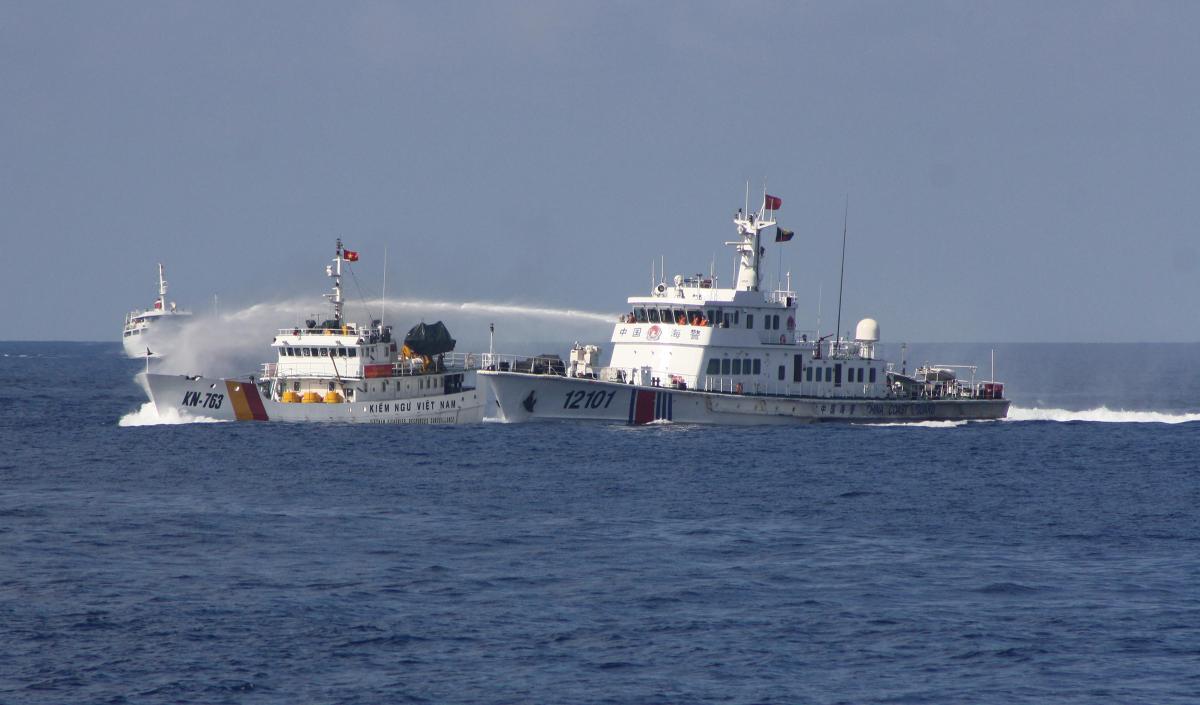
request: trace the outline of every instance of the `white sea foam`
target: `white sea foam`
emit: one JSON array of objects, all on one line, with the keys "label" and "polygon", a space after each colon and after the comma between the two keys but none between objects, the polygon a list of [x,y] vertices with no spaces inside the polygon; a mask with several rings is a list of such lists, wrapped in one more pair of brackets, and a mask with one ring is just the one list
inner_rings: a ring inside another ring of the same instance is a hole
[{"label": "white sea foam", "polygon": [[944,420],[940,421],[900,422],[871,423],[866,425],[881,427],[890,427],[895,426],[925,428],[952,428],[965,425],[969,422],[965,420]]},{"label": "white sea foam", "polygon": [[[199,416],[183,413],[175,409],[168,409],[161,415],[153,402],[148,401],[142,404],[137,410],[127,413],[119,420],[118,425],[122,427],[157,425],[167,425],[191,423],[219,423],[223,420],[203,416]],[[149,397],[149,392],[144,373],[139,373],[134,377],[135,381]]]},{"label": "white sea foam", "polygon": [[1013,406],[1009,410],[1008,421],[1098,422],[1107,423],[1153,423],[1176,424],[1200,421],[1200,413],[1178,413],[1155,411],[1136,411],[1116,409],[1110,409],[1104,406],[1086,410],[1070,410],[1055,408],[1025,408]]},{"label": "white sea foam", "polygon": [[168,409],[161,415],[152,402],[144,402],[138,410],[127,413],[119,421],[119,426],[126,427],[156,425],[168,425],[194,423],[222,423],[223,420],[200,416],[185,415],[174,409]]}]

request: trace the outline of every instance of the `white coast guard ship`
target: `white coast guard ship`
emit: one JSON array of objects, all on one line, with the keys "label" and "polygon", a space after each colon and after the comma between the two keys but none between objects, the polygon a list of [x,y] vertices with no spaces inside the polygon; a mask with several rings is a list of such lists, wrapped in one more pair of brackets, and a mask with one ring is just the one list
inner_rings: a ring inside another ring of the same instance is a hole
[{"label": "white coast guard ship", "polygon": [[318,325],[313,319],[303,325],[279,330],[272,343],[277,361],[264,364],[261,376],[242,379],[224,379],[147,373],[146,377],[151,399],[160,415],[171,409],[185,418],[196,416],[234,421],[327,421],[404,424],[448,424],[482,422],[484,393],[475,388],[464,357],[443,349],[413,350],[392,338],[391,327],[376,321],[367,327],[344,321],[341,279],[343,262],[357,260],[357,253],[345,250],[338,239],[335,259],[325,270],[333,280],[332,293],[325,295],[332,301],[333,317]]},{"label": "white coast guard ship", "polygon": [[[609,366],[601,368],[599,347],[575,345],[565,366],[556,358],[528,361],[519,366],[504,360],[492,361],[479,374],[481,386],[490,389],[497,405],[488,411],[509,422],[537,419],[592,419],[642,424],[659,421],[730,424],[791,424],[820,421],[881,422],[1004,418],[1009,406],[1000,383],[974,380],[974,366],[928,365],[910,375],[878,357],[879,325],[870,317],[859,321],[854,340],[832,335],[827,340],[796,330],[796,294],[788,289],[760,292],[761,231],[776,225],[773,212],[782,201],[768,195],[757,215],[738,211],[734,221],[739,239],[729,243],[739,255],[736,286],[729,289],[718,288],[712,277],[682,276],[656,284],[649,295],[628,298],[632,311],[617,322],[612,333],[613,352]],[[777,230],[777,239],[790,237],[790,231]]]},{"label": "white coast guard ship", "polygon": [[191,319],[191,312],[177,308],[176,302],[168,302],[166,298],[167,286],[163,264],[158,263],[159,290],[152,307],[141,311],[132,311],[125,316],[122,339],[125,354],[131,358],[158,357],[163,340],[178,331],[178,325]]}]

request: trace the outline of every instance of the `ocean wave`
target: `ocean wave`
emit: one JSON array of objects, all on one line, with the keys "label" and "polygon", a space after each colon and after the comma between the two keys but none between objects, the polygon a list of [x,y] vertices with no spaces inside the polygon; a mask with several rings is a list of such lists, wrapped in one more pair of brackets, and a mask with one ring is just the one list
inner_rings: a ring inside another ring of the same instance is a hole
[{"label": "ocean wave", "polygon": [[1071,410],[1056,408],[1026,408],[1014,406],[1009,409],[1007,420],[1012,421],[1096,422],[1107,423],[1153,423],[1176,424],[1200,421],[1200,413],[1183,413],[1159,411],[1146,411],[1111,409],[1104,406],[1086,410]]},{"label": "ocean wave", "polygon": [[959,427],[965,425],[970,422],[964,420],[940,420],[936,421],[900,422],[892,422],[870,423],[864,425],[880,427],[889,427],[896,426],[926,428],[950,428]]},{"label": "ocean wave", "polygon": [[158,425],[169,425],[195,423],[220,423],[224,420],[207,417],[184,414],[175,409],[167,409],[165,413],[160,414],[152,402],[144,402],[139,409],[128,413],[120,418],[118,425],[122,427],[128,427]]}]

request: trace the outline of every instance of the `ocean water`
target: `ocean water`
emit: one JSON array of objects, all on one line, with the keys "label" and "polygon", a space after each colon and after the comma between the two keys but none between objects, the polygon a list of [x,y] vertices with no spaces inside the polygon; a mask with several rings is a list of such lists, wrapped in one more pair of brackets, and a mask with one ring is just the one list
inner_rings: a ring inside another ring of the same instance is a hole
[{"label": "ocean water", "polygon": [[[444,427],[250,424],[118,425],[138,419],[144,395],[132,379],[142,363],[123,359],[116,344],[0,343],[0,703],[1200,703],[1200,345],[996,345],[998,373],[1015,405],[1012,421],[952,425],[753,428],[547,424]],[[910,346],[908,362],[987,361],[993,346]]]}]

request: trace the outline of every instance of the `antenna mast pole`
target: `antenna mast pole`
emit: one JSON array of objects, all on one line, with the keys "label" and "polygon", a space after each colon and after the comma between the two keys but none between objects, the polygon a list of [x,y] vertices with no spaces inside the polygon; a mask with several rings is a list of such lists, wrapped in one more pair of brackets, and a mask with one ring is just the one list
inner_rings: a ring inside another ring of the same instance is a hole
[{"label": "antenna mast pole", "polygon": [[386,243],[385,245],[383,264],[383,275],[381,313],[380,325],[381,329],[385,326],[386,302],[387,265],[387,259],[388,249]]},{"label": "antenna mast pole", "polygon": [[845,204],[842,254],[841,257],[841,269],[839,283],[839,293],[837,323],[837,327],[834,334],[835,342],[840,350],[841,345],[840,342],[841,337],[840,324],[842,308],[844,277],[844,271],[846,244],[848,225],[848,195]]},{"label": "antenna mast pole", "polygon": [[332,301],[334,317],[337,326],[342,326],[342,321],[343,301],[341,283],[343,252],[343,248],[342,241],[338,238],[336,244],[336,255],[334,259],[334,265],[327,265],[326,269],[327,275],[334,279],[333,289],[333,293],[325,295]]}]

